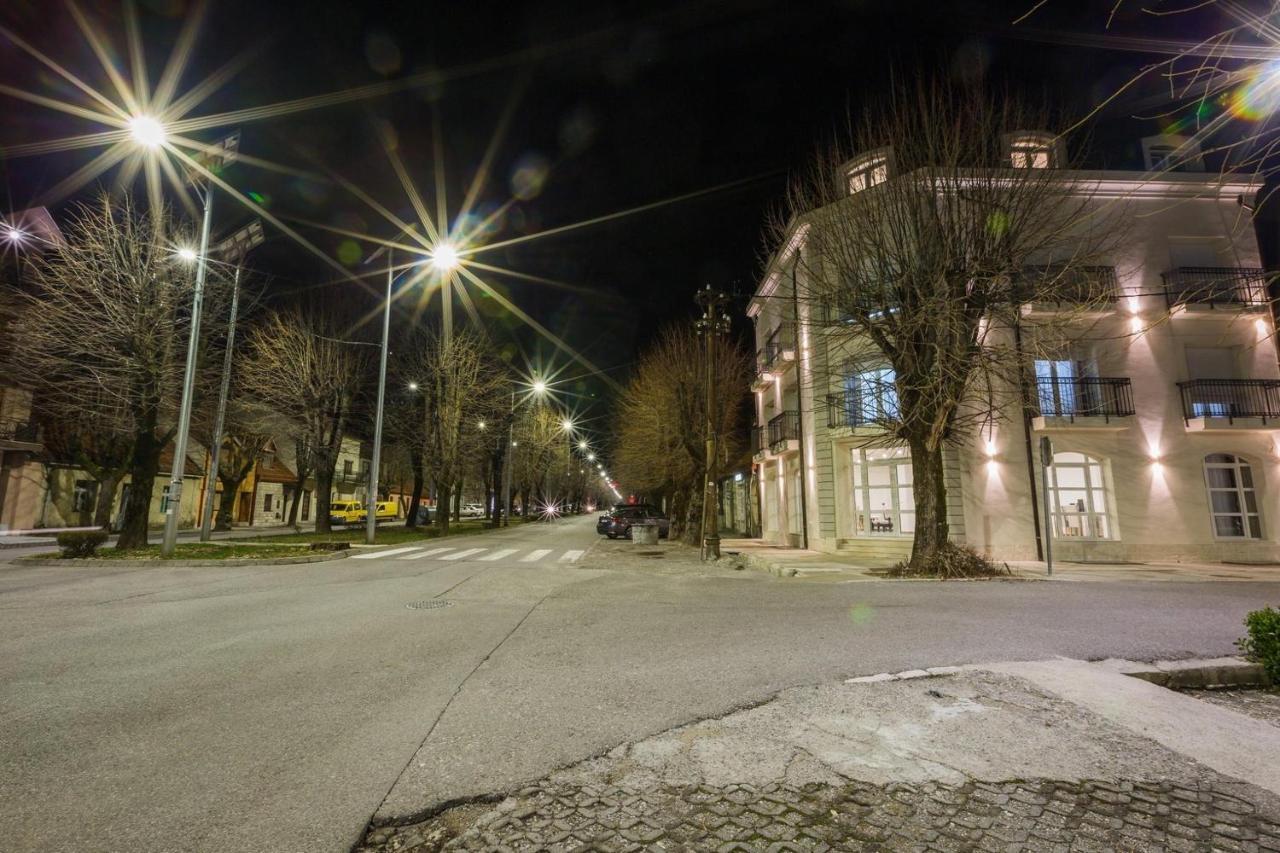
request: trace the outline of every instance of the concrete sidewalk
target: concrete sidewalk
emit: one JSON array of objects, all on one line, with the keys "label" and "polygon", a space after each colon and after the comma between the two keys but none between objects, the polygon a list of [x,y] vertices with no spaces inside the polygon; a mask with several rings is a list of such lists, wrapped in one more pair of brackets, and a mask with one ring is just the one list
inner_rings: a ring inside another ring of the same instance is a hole
[{"label": "concrete sidewalk", "polygon": [[[1055,561],[1052,576],[1047,573],[1046,563],[1038,561],[1017,561],[1007,563],[1013,578],[1064,581],[1170,581],[1194,582],[1215,581],[1280,581],[1280,565],[1249,565],[1222,563],[1158,563],[1128,564],[1084,563]],[[783,577],[816,577],[839,581],[885,581],[886,565],[865,563],[847,555],[771,545],[758,539],[726,539],[721,542],[722,553],[740,555],[749,567]]]},{"label": "concrete sidewalk", "polygon": [[[18,548],[56,548],[57,531],[45,530],[25,530],[0,532],[0,550]],[[214,540],[227,540],[255,538],[296,533],[298,529],[285,525],[272,525],[268,526],[257,526],[235,527],[227,531],[213,531],[210,536]],[[199,529],[183,529],[178,532],[179,541],[189,541],[199,537]],[[161,530],[150,530],[152,544],[159,541]],[[112,534],[108,540],[108,545],[114,544],[117,534]],[[90,530],[93,528],[68,528],[68,530]]]},{"label": "concrete sidewalk", "polygon": [[376,828],[356,850],[371,853],[509,849],[570,850],[696,849],[742,851],[880,849],[1070,851],[1081,850],[1280,850],[1280,726],[1125,675],[1128,663],[1056,660],[953,669],[945,674],[884,680],[863,679],[784,691],[760,706],[678,728],[616,749],[510,791],[505,798],[461,804],[415,826]]}]

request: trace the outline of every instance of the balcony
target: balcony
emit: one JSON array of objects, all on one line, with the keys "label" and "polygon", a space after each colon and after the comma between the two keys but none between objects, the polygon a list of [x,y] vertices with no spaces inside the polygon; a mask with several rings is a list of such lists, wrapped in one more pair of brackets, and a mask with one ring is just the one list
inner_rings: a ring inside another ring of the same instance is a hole
[{"label": "balcony", "polygon": [[1128,419],[1135,414],[1130,378],[1124,377],[1068,377],[1064,378],[1041,378],[1037,380],[1035,406],[1037,413],[1031,422],[1035,431],[1058,430],[1122,430],[1128,426]]},{"label": "balcony", "polygon": [[774,329],[767,338],[764,346],[757,354],[758,373],[768,372],[795,360],[796,354],[794,331],[789,323],[784,322]]},{"label": "balcony", "polygon": [[[832,429],[850,428],[854,434],[874,435],[884,432],[883,424],[887,413],[885,398],[873,396],[866,400],[846,394],[827,394],[826,399],[828,414],[828,427]],[[894,400],[896,410],[896,396]]]},{"label": "balcony", "polygon": [[1216,431],[1268,431],[1280,429],[1280,379],[1199,379],[1178,383],[1187,432]]},{"label": "balcony", "polygon": [[1235,312],[1261,310],[1266,302],[1267,275],[1263,269],[1238,267],[1181,267],[1162,274],[1166,299],[1171,312],[1194,314],[1215,311],[1228,311]]},{"label": "balcony", "polygon": [[791,451],[798,451],[800,436],[800,423],[798,410],[788,410],[777,415],[767,423],[767,436],[769,452],[773,454],[781,454]]},{"label": "balcony", "polygon": [[1082,313],[1088,315],[1104,314],[1114,311],[1118,292],[1117,280],[1114,266],[1098,266],[1063,267],[1047,265],[1026,267],[1013,283],[1013,298],[1019,303],[1022,316],[1068,312]]},{"label": "balcony", "polygon": [[38,424],[33,421],[25,421],[17,419],[0,419],[0,450],[18,450],[37,451],[41,449]]}]

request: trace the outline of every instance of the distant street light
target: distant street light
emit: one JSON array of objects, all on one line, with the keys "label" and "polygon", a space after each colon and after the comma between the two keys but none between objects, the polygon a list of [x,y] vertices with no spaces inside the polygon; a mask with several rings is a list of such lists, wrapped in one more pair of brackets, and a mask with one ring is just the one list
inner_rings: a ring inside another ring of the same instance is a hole
[{"label": "distant street light", "polygon": [[547,385],[544,380],[538,379],[532,385],[532,389],[535,394],[541,396],[547,391]]},{"label": "distant street light", "polygon": [[594,462],[596,457],[595,457],[594,453],[589,453],[586,458],[590,462]]},{"label": "distant street light", "polygon": [[20,243],[26,238],[27,234],[18,227],[6,227],[4,236],[7,241],[11,243]]},{"label": "distant street light", "polygon": [[417,391],[419,387],[417,383],[412,381],[407,384],[408,390],[413,391]]},{"label": "distant street light", "polygon": [[178,258],[185,262],[194,262],[197,258],[197,253],[193,248],[184,246],[178,249],[176,255],[177,253]]},{"label": "distant street light", "polygon": [[[503,502],[501,523],[504,527],[509,525],[508,517],[510,512],[511,503],[510,494],[511,458],[513,454],[510,448],[504,456],[503,477]],[[511,395],[511,406],[509,424],[508,440],[511,448],[517,447],[518,443],[514,438],[514,423],[517,404],[516,390],[513,388]],[[547,385],[544,380],[537,378],[530,387],[535,397],[541,398],[547,393]]]}]

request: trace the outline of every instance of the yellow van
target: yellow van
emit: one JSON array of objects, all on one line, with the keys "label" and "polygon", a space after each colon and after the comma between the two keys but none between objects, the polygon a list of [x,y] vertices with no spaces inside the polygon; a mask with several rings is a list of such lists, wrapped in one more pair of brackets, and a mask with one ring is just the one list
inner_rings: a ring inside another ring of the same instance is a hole
[{"label": "yellow van", "polygon": [[[394,520],[399,517],[399,509],[397,501],[377,501],[375,507],[375,519],[380,522],[383,521]],[[362,508],[359,512],[357,520],[362,523],[367,520],[367,510]]]},{"label": "yellow van", "polygon": [[361,502],[352,500],[339,500],[330,502],[329,519],[331,524],[348,524],[358,522],[364,518],[364,509]]}]

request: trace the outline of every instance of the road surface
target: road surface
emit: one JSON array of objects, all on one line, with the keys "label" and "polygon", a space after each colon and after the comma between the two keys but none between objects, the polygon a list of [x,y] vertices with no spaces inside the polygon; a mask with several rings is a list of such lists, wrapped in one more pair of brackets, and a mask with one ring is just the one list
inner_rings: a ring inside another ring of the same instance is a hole
[{"label": "road surface", "polygon": [[347,851],[372,817],[402,820],[460,798],[497,791],[633,739],[764,699],[781,688],[888,670],[997,660],[1121,656],[1144,659],[1232,653],[1245,611],[1280,599],[1280,583],[819,583],[748,572],[642,571],[593,559],[594,517],[581,517],[332,562],[296,566],[132,569],[0,564],[0,835],[5,850]]}]

